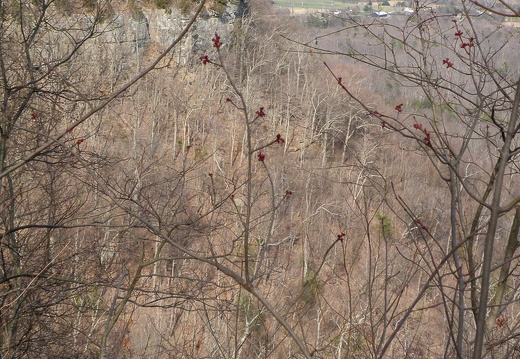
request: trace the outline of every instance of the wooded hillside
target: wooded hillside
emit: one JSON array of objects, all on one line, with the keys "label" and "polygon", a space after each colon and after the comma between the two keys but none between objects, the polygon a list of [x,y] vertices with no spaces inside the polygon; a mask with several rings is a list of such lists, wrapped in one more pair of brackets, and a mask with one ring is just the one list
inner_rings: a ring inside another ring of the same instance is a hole
[{"label": "wooded hillside", "polygon": [[[221,3],[41,0],[0,3],[0,358],[512,358],[520,356],[519,280],[520,184],[519,176],[520,32],[504,20],[520,18],[517,8],[503,1],[499,11],[477,2],[461,3],[463,15],[439,14],[425,2],[415,2],[413,14],[379,18],[356,14],[326,14],[327,21],[317,24],[310,15],[281,14],[271,3],[258,0]],[[168,33],[166,45],[144,33]],[[150,14],[164,25],[175,21],[169,29],[155,25]]]}]

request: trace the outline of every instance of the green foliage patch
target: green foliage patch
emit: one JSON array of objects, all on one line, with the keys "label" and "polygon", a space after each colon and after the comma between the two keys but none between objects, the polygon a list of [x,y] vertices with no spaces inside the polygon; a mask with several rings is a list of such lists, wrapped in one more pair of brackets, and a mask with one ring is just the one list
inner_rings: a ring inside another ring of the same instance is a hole
[{"label": "green foliage patch", "polygon": [[159,8],[164,9],[168,7],[170,3],[170,0],[155,0],[155,5]]}]

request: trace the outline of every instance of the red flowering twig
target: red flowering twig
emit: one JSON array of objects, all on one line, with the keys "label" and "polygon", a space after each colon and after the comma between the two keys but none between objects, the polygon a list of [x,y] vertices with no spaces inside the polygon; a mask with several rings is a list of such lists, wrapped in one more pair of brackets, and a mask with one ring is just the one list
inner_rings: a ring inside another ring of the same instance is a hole
[{"label": "red flowering twig", "polygon": [[443,65],[446,65],[447,68],[449,68],[453,67],[454,63],[449,60],[449,58],[445,58],[444,60],[443,58]]},{"label": "red flowering twig", "polygon": [[214,47],[218,49],[224,44],[220,41],[220,39],[219,35],[215,32],[215,36],[216,37],[212,38],[213,44]]}]

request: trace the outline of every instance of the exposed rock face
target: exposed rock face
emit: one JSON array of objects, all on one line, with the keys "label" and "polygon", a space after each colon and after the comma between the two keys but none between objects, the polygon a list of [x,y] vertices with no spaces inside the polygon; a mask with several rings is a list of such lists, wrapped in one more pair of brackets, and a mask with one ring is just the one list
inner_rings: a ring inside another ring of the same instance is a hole
[{"label": "exposed rock face", "polygon": [[[112,29],[108,42],[114,42],[123,47],[122,52],[128,54],[144,51],[150,43],[156,44],[166,48],[180,33],[190,20],[189,15],[183,15],[179,10],[141,9],[138,14],[132,14],[128,11],[115,13],[112,19]],[[212,46],[211,39],[217,31],[223,38],[232,32],[234,22],[245,14],[248,8],[248,0],[235,0],[227,3],[221,14],[214,14],[205,12],[198,18],[191,31],[180,46],[175,50],[181,62],[186,62],[188,57],[192,54],[205,52]]]},{"label": "exposed rock face", "polygon": [[[177,11],[168,12],[155,10],[146,10],[144,13],[148,23],[149,33],[149,41],[156,43],[164,47],[168,46],[179,34],[189,22],[190,18],[183,15]],[[232,22],[224,22],[219,18],[208,16],[201,16],[193,26],[190,33],[184,40],[180,47],[176,49],[176,53],[180,51],[183,54],[187,55],[194,52],[202,52],[211,46],[211,39],[216,31],[222,34],[230,33],[233,27]]]},{"label": "exposed rock face", "polygon": [[113,37],[115,42],[123,46],[123,52],[128,53],[141,52],[150,43],[151,39],[148,20],[144,15],[140,16],[133,16],[127,12],[122,12],[114,15],[111,21],[111,28],[114,30],[109,32]]}]

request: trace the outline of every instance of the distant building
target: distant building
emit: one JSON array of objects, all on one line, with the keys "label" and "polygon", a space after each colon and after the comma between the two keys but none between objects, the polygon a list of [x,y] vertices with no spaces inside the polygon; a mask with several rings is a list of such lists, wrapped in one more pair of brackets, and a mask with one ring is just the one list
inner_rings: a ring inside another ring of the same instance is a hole
[{"label": "distant building", "polygon": [[371,16],[374,17],[387,17],[388,15],[388,13],[384,12],[373,12]]}]

